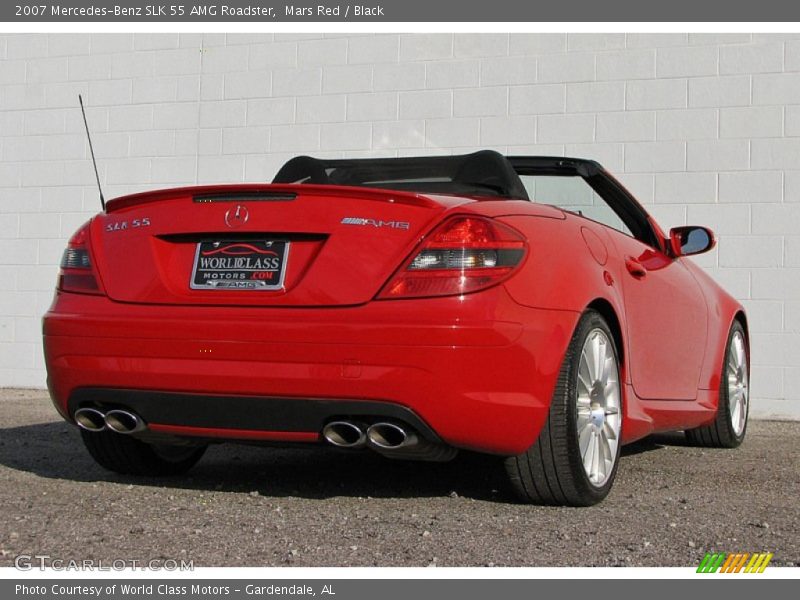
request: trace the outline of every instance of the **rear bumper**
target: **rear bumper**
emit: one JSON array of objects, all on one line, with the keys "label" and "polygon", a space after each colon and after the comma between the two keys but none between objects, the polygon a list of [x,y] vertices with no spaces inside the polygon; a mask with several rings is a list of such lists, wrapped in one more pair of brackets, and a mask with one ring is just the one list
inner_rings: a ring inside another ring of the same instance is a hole
[{"label": "rear bumper", "polygon": [[[388,415],[394,409],[407,411],[445,443],[457,447],[501,454],[517,454],[533,444],[545,419],[561,361],[579,315],[571,312],[532,309],[516,305],[501,286],[462,298],[372,302],[358,307],[313,309],[124,305],[99,296],[59,294],[44,319],[44,346],[51,396],[59,412],[68,420],[88,388],[101,388],[109,403],[119,403],[126,390],[151,391],[149,426],[155,431],[161,426],[181,435],[205,435],[216,429],[216,437],[247,438],[261,432],[290,440],[314,441],[320,430],[307,429],[360,403],[374,403]],[[303,422],[300,417],[323,398],[325,409],[313,420]],[[230,407],[238,407],[233,419]]]},{"label": "rear bumper", "polygon": [[395,403],[344,399],[288,398],[165,392],[150,390],[128,390],[116,388],[84,388],[75,389],[68,399],[67,414],[74,415],[77,409],[85,407],[98,408],[105,411],[116,408],[132,411],[147,423],[151,432],[169,435],[230,439],[313,443],[319,441],[320,433],[326,423],[333,420],[345,420],[357,422],[393,421],[401,422],[417,431],[423,438],[433,442],[440,442],[437,435],[410,409]]}]

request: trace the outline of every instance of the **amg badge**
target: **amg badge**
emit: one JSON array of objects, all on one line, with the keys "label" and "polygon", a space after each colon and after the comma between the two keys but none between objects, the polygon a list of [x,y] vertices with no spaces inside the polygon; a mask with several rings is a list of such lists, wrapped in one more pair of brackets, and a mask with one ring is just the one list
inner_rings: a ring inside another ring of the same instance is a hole
[{"label": "amg badge", "polygon": [[387,221],[356,217],[346,217],[342,219],[341,224],[367,226],[371,226],[377,228],[388,227],[390,228],[408,230],[410,227],[410,223],[401,221]]}]

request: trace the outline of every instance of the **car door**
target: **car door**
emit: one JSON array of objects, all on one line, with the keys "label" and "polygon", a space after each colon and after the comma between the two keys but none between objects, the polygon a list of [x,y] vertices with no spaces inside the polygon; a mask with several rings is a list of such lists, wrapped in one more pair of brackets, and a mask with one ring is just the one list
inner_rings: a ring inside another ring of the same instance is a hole
[{"label": "car door", "polygon": [[658,235],[651,225],[647,213],[624,187],[596,164],[583,164],[581,168],[559,170],[555,167],[582,163],[574,159],[539,159],[535,165],[521,164],[518,171],[529,195],[533,200],[552,204],[588,220],[595,232],[606,235],[617,268],[614,274],[623,297],[625,315],[621,318],[625,330],[629,360],[628,370],[636,393],[641,398],[663,400],[692,400],[696,398],[707,335],[707,311],[705,299],[696,281],[681,259],[672,259],[659,248]]},{"label": "car door", "polygon": [[641,398],[664,400],[691,400],[696,398],[706,342],[708,316],[704,298],[695,279],[680,259],[670,258],[661,251],[635,238],[613,230],[607,230],[617,255],[625,308],[625,321],[629,349],[630,375],[636,394]]}]

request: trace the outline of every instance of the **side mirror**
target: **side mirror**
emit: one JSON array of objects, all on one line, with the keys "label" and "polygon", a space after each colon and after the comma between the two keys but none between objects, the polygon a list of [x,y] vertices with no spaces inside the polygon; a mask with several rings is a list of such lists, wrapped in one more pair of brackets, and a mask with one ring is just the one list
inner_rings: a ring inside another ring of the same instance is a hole
[{"label": "side mirror", "polygon": [[675,257],[694,255],[706,252],[712,249],[716,245],[716,240],[713,232],[709,228],[698,226],[683,226],[670,229],[670,244],[672,252]]}]

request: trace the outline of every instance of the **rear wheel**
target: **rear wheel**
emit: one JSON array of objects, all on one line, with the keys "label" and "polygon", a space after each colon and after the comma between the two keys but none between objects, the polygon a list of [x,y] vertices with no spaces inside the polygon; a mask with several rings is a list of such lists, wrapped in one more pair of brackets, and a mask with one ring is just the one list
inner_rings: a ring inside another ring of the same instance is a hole
[{"label": "rear wheel", "polygon": [[722,365],[718,406],[714,422],[708,425],[685,431],[687,439],[693,444],[706,447],[733,448],[741,444],[745,436],[749,411],[749,353],[744,329],[740,322],[735,321],[729,333]]},{"label": "rear wheel", "polygon": [[513,489],[523,501],[551,505],[587,506],[597,503],[607,496],[613,484],[619,458],[622,421],[622,406],[618,354],[611,331],[603,317],[597,311],[589,310],[582,316],[571,341],[562,365],[546,422],[535,444],[524,453],[506,460],[506,469]]},{"label": "rear wheel", "polygon": [[81,430],[81,436],[86,447],[93,459],[104,468],[122,474],[149,476],[165,476],[185,473],[198,462],[206,450],[206,446],[186,446],[149,444],[133,437],[109,431],[93,432]]}]

